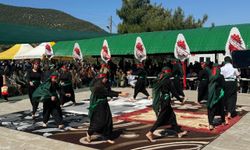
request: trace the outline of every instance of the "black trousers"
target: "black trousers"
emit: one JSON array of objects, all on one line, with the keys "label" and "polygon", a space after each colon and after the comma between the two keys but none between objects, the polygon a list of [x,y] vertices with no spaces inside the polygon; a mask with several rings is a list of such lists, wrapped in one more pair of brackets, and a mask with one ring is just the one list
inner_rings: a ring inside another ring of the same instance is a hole
[{"label": "black trousers", "polygon": [[62,125],[63,123],[62,111],[60,105],[60,103],[56,101],[54,102],[50,101],[52,100],[48,100],[44,102],[43,105],[43,122],[46,123],[49,121],[50,116],[51,114],[53,118],[54,118],[57,125]]},{"label": "black trousers", "polygon": [[203,100],[208,100],[208,81],[207,80],[203,80],[201,81],[200,82],[198,88],[198,102],[201,102]]},{"label": "black trousers", "polygon": [[217,115],[221,116],[222,123],[225,123],[225,116],[224,105],[223,100],[220,100],[219,102],[215,104],[212,108],[208,108],[208,120],[210,125],[214,125],[213,122],[215,115]]},{"label": "black trousers", "polygon": [[225,105],[226,113],[229,113],[227,112],[231,113],[232,116],[236,115],[236,111],[237,95],[237,82],[235,81],[226,81],[225,84]]},{"label": "black trousers", "polygon": [[[60,97],[61,105],[62,105],[67,102],[69,101],[73,101],[71,102],[76,103],[75,98],[75,94],[73,88],[72,88],[68,90],[63,90],[62,88],[62,91],[60,93]],[[69,97],[65,96],[66,93],[70,93],[72,95]]]},{"label": "black trousers", "polygon": [[32,114],[35,114],[38,108],[39,104],[39,102],[35,101],[32,100],[32,95],[37,88],[36,86],[30,87],[32,86],[29,86],[28,91],[28,93],[31,105],[32,105]]},{"label": "black trousers", "polygon": [[181,81],[180,78],[181,77],[174,77],[174,79],[172,80],[176,90],[178,94],[184,97],[185,97],[185,95],[183,91],[183,87],[180,81]]},{"label": "black trousers", "polygon": [[182,132],[181,128],[180,127],[177,123],[176,116],[171,106],[170,102],[171,100],[167,101],[166,103],[166,101],[162,101],[161,104],[161,109],[158,116],[157,115],[157,119],[153,126],[150,130],[151,133],[152,131],[152,133],[159,127],[165,125],[171,125],[173,130],[177,132],[177,133]]},{"label": "black trousers", "polygon": [[138,94],[140,92],[147,96],[148,98],[149,94],[146,89],[145,80],[143,79],[138,79],[138,81],[136,83],[134,90],[134,94],[133,98],[136,99],[136,97]]}]

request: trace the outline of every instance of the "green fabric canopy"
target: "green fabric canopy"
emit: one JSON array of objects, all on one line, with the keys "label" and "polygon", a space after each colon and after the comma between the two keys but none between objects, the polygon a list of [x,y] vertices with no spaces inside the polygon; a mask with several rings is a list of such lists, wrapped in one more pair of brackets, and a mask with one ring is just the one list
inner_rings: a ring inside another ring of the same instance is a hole
[{"label": "green fabric canopy", "polygon": [[82,40],[72,41],[68,41],[58,42],[53,48],[56,56],[72,56],[72,52],[75,42],[78,42],[82,51],[83,55],[90,55],[95,56],[100,55],[100,53],[104,39],[107,39],[110,49],[111,55],[130,55],[134,53],[134,49],[136,38],[139,35],[142,39],[148,54],[156,54],[173,53],[176,40],[178,34],[181,33],[184,35],[187,42],[190,48],[191,53],[223,52],[225,50],[225,46],[229,35],[229,33],[232,27],[238,27],[242,37],[244,39],[247,49],[250,42],[250,24],[241,24],[239,25],[232,25],[203,28],[184,30],[165,31],[157,32],[136,33],[132,34],[114,35],[113,36]]},{"label": "green fabric canopy", "polygon": [[66,30],[58,29],[53,29],[38,27],[23,25],[12,24],[4,23],[0,23],[0,44],[7,44],[36,43],[46,42],[53,41],[62,41],[71,40],[84,39],[97,37],[104,36],[109,36],[109,34],[104,32],[100,32],[86,31],[83,32],[79,31]]}]

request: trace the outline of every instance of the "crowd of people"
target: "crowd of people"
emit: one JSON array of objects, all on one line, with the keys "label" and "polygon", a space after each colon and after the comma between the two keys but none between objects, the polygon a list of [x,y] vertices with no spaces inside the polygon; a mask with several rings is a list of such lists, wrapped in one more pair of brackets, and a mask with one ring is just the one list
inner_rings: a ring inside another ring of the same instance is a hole
[{"label": "crowd of people", "polygon": [[[87,133],[86,140],[91,143],[91,136],[95,133],[99,133],[106,137],[108,143],[114,143],[111,136],[113,127],[112,118],[112,114],[108,102],[107,97],[117,97],[119,96],[128,97],[128,93],[120,91],[114,91],[110,88],[119,81],[118,85],[122,86],[131,85],[134,89],[134,94],[130,101],[136,101],[137,94],[141,91],[149,100],[153,100],[152,105],[156,115],[157,119],[153,126],[145,136],[150,142],[154,142],[153,133],[158,127],[168,124],[176,131],[178,138],[187,134],[187,131],[183,131],[180,126],[178,126],[175,114],[171,106],[171,98],[175,97],[183,104],[187,98],[184,94],[182,80],[183,74],[180,61],[176,59],[172,59],[164,63],[155,64],[149,61],[142,63],[138,63],[126,61],[122,61],[117,65],[111,61],[107,64],[101,64],[93,65],[81,62],[63,62],[40,61],[36,60],[32,61],[23,61],[19,62],[7,61],[1,62],[0,67],[1,78],[0,86],[15,87],[17,93],[20,94],[28,93],[32,109],[32,118],[35,119],[37,109],[40,102],[43,102],[43,126],[46,128],[51,114],[59,128],[64,128],[63,119],[62,108],[65,102],[71,101],[75,104],[75,99],[74,88],[83,86],[84,85],[89,87],[91,92],[89,111],[90,125]],[[227,125],[229,119],[237,115],[236,111],[237,93],[237,79],[240,74],[237,69],[233,68],[231,57],[226,57],[224,63],[220,66],[214,62],[197,63],[188,66],[188,75],[196,76],[199,83],[198,89],[197,106],[205,102],[207,104],[208,114],[209,129],[213,130],[215,126],[213,122],[216,113],[221,116],[222,124]],[[152,96],[147,90],[147,75],[152,76],[157,76],[152,85]],[[2,94],[4,99],[8,100],[7,96]],[[26,87],[27,91],[24,90]]]},{"label": "crowd of people", "polygon": [[[0,61],[0,75],[5,75],[6,79],[6,84],[8,84],[9,96],[14,96],[26,94],[28,93],[28,86],[27,75],[29,70],[31,70],[32,64],[30,60],[24,61]],[[54,61],[51,63],[45,62],[41,62],[40,66],[40,70],[46,74],[50,68],[57,69],[64,64],[68,64],[66,66],[72,75],[72,83],[74,89],[78,88],[87,87],[89,86],[90,82],[95,76],[101,67],[100,63],[90,63],[64,62]],[[130,72],[136,70],[136,62],[130,59],[124,60],[121,59],[121,61],[117,63],[109,62],[111,73],[111,78],[110,78],[112,86],[126,87],[129,86],[135,86],[136,81],[135,76],[131,76]],[[198,86],[199,74],[202,69],[202,63],[196,62],[193,64],[191,63],[187,65],[187,78],[194,78],[196,79],[187,83],[187,88],[192,90],[196,90]],[[150,59],[144,63],[144,68],[148,76],[152,77],[156,77],[160,71],[162,67],[167,66],[173,67],[171,60],[163,62],[154,62]],[[250,69],[240,69],[241,74],[241,78],[248,78],[250,75]],[[246,93],[248,92],[248,82],[240,82],[241,92]],[[147,79],[147,85],[151,86],[152,80]],[[42,77],[42,81],[46,80],[46,75]],[[182,76],[179,77],[182,78]]]}]

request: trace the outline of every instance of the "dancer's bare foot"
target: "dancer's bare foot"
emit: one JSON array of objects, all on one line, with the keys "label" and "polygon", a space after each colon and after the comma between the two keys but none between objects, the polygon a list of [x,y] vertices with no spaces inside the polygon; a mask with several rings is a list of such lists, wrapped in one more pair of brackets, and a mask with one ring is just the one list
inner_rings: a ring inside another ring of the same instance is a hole
[{"label": "dancer's bare foot", "polygon": [[64,128],[64,124],[63,126],[62,124],[58,126],[59,129],[63,129]]},{"label": "dancer's bare foot", "polygon": [[146,135],[147,138],[149,142],[154,143],[152,142],[156,142],[157,141],[153,139],[153,133],[152,132],[148,132]]},{"label": "dancer's bare foot", "polygon": [[225,117],[229,119],[228,120],[232,119],[231,114],[232,113],[228,113],[227,117]]},{"label": "dancer's bare foot", "polygon": [[113,144],[116,142],[112,140],[107,140],[108,143]]},{"label": "dancer's bare foot", "polygon": [[228,121],[227,123],[226,121],[221,124],[225,126],[228,125]]},{"label": "dancer's bare foot", "polygon": [[213,125],[209,125],[209,129],[210,131],[214,130],[214,126]]},{"label": "dancer's bare foot", "polygon": [[129,98],[128,101],[130,102],[134,102],[137,101],[133,98]]},{"label": "dancer's bare foot", "polygon": [[91,143],[91,137],[88,133],[87,131],[86,134],[86,141],[89,143]]},{"label": "dancer's bare foot", "polygon": [[198,101],[194,102],[199,106],[202,106],[202,104]]},{"label": "dancer's bare foot", "polygon": [[189,99],[187,97],[183,97],[182,104],[186,104],[184,103]]},{"label": "dancer's bare foot", "polygon": [[47,123],[43,123],[42,126],[42,127],[46,128],[47,127]]},{"label": "dancer's bare foot", "polygon": [[188,132],[186,131],[182,131],[184,132],[181,132],[177,134],[178,136],[178,138],[182,138],[183,136],[187,135]]},{"label": "dancer's bare foot", "polygon": [[223,124],[228,125],[229,123],[229,118],[227,117],[225,117],[225,123]]}]

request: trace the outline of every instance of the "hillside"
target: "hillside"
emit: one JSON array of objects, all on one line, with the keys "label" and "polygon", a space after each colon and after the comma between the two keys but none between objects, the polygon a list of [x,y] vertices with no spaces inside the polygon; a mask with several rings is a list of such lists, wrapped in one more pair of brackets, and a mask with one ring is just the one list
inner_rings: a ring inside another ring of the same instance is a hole
[{"label": "hillside", "polygon": [[67,29],[71,30],[84,31],[105,32],[104,30],[97,26],[87,21],[81,20],[74,17],[61,11],[49,9],[41,9],[25,7],[19,7],[2,4],[0,4],[0,22],[5,23],[9,23],[27,25],[42,27],[53,28]]}]

